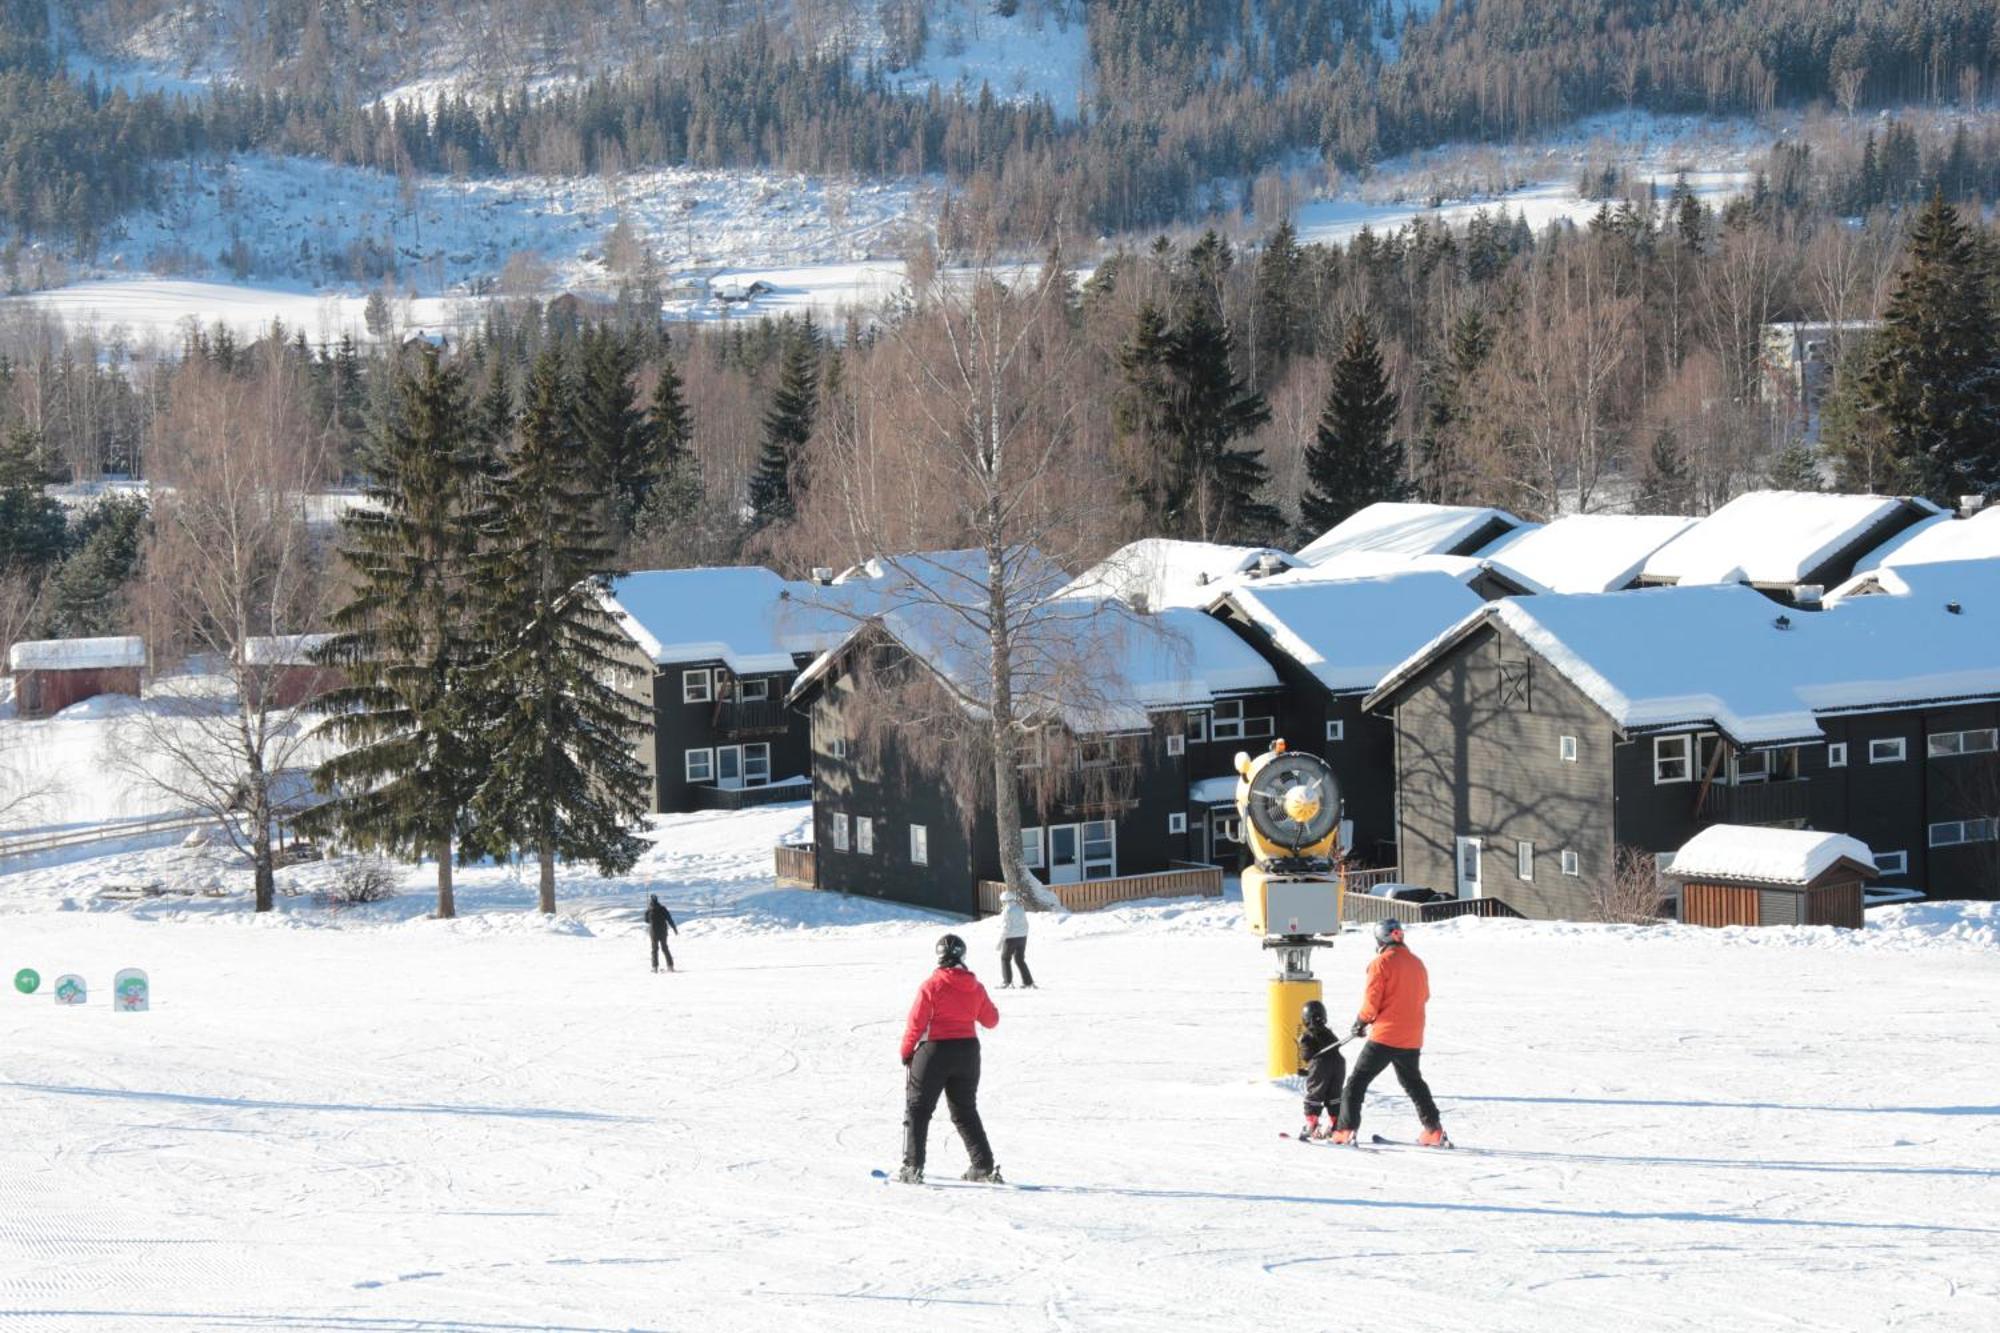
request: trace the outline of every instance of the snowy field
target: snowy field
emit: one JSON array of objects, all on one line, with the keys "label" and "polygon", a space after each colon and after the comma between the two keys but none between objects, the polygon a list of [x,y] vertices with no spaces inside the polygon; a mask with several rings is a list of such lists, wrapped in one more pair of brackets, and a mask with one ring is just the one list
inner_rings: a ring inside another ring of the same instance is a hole
[{"label": "snowy field", "polygon": [[[1261,1078],[1265,959],[1232,904],[1146,907],[1036,922],[1032,956],[1043,990],[998,993],[1004,1020],[986,1040],[983,1110],[1011,1187],[892,1187],[868,1177],[897,1160],[901,1080],[894,1042],[941,923],[912,910],[771,888],[768,845],[805,825],[799,806],[660,820],[657,848],[621,882],[566,875],[562,916],[531,916],[532,878],[490,868],[466,873],[458,922],[427,921],[421,870],[400,900],[335,913],[304,892],[261,921],[236,902],[106,908],[92,888],[192,853],[151,852],[0,878],[0,965],[40,969],[44,993],[0,996],[0,1181],[0,1328],[61,1329],[1099,1329],[1992,1328],[2000,1325],[2000,1031],[2000,920],[1991,907],[1932,905],[1872,912],[1870,930],[1708,931],[1470,921],[1411,932],[1436,990],[1426,1065],[1459,1152],[1304,1147],[1278,1138],[1299,1116],[1294,1091]],[[682,916],[679,975],[650,975],[637,912],[651,889]],[[1332,1010],[1350,1011],[1368,951],[1354,940],[1320,957]],[[153,1012],[114,1015],[103,994],[115,968],[151,971]],[[1377,1086],[1366,1128],[1406,1138],[1416,1127],[1392,1084]],[[932,1176],[955,1177],[965,1158],[941,1115],[932,1138]],[[64,970],[91,983],[88,1005],[60,1011],[45,989]],[[975,968],[991,978],[995,927],[969,926]]]}]

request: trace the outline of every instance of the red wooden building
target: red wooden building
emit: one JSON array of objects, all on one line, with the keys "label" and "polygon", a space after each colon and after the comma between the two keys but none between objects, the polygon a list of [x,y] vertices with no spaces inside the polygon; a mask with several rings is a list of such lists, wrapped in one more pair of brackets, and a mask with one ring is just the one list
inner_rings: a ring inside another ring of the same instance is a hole
[{"label": "red wooden building", "polygon": [[330,635],[309,633],[248,638],[244,646],[244,688],[253,703],[268,689],[270,707],[283,709],[296,707],[347,682],[343,671],[319,664],[313,655],[329,640]]},{"label": "red wooden building", "polygon": [[105,694],[140,695],[146,656],[143,640],[136,636],[16,642],[9,650],[8,666],[15,683],[15,698],[18,715],[25,718],[47,718],[83,700]]}]

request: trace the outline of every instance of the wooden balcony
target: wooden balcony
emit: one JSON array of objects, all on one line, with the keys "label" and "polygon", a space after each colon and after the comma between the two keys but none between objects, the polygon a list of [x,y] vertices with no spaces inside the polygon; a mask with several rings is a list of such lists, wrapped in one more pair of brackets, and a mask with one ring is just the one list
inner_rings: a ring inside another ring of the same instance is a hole
[{"label": "wooden balcony", "polygon": [[[1093,911],[1120,902],[1169,897],[1221,897],[1223,889],[1223,872],[1220,866],[1178,862],[1165,871],[1044,887],[1069,911]],[[979,881],[977,895],[980,913],[993,914],[1000,910],[999,897],[1005,886],[997,881]]]},{"label": "wooden balcony", "polygon": [[790,728],[790,718],[781,700],[738,700],[726,698],[716,703],[712,717],[712,728],[720,737],[731,738],[782,735]]},{"label": "wooden balcony", "polygon": [[1702,797],[1696,812],[1697,821],[1704,824],[1776,825],[1801,824],[1809,818],[1809,780],[1803,778],[1732,786],[1711,785]]}]

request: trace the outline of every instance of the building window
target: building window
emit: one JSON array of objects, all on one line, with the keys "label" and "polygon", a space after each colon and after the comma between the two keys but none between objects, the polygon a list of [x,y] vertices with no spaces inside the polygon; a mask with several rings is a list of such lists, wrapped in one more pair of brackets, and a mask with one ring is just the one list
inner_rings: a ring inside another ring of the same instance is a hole
[{"label": "building window", "polygon": [[1908,852],[1900,851],[1878,851],[1873,854],[1878,873],[1885,875],[1902,875],[1908,872]]},{"label": "building window", "polygon": [[1656,737],[1654,741],[1654,780],[1657,785],[1686,782],[1692,779],[1692,738],[1686,735]]},{"label": "building window", "polygon": [[683,671],[683,703],[704,703],[712,700],[712,676],[708,669]]},{"label": "building window", "polygon": [[1580,859],[1577,851],[1566,849],[1561,852],[1561,870],[1564,875],[1573,877],[1580,876]]},{"label": "building window", "polygon": [[1083,874],[1086,880],[1111,878],[1115,876],[1115,825],[1109,821],[1084,822],[1081,829]]},{"label": "building window", "polygon": [[1079,768],[1107,768],[1113,765],[1115,758],[1114,741],[1104,738],[1080,740],[1077,747],[1077,760]]},{"label": "building window", "polygon": [[1927,755],[1932,759],[1962,755],[1994,752],[2000,736],[1995,727],[1933,734],[1927,740]]},{"label": "building window", "polygon": [[1560,736],[1559,745],[1559,751],[1560,759],[1564,762],[1574,763],[1578,761],[1578,741],[1577,737],[1569,735]]},{"label": "building window", "polygon": [[1868,759],[1871,764],[1901,762],[1906,758],[1906,742],[1904,738],[1896,738],[1871,740],[1868,745]]},{"label": "building window", "polygon": [[927,827],[923,825],[913,823],[910,827],[910,859],[913,865],[928,865]]},{"label": "building window", "polygon": [[1965,820],[1934,823],[1929,826],[1929,845],[1934,848],[1966,844],[1990,842],[2000,839],[2000,818],[1975,818]]},{"label": "building window", "polygon": [[771,772],[770,743],[750,743],[743,747],[743,778],[746,786],[760,786],[769,784]]},{"label": "building window", "polygon": [[1209,715],[1204,711],[1188,711],[1186,715],[1186,732],[1189,743],[1206,743],[1209,738]]},{"label": "building window", "polygon": [[739,700],[748,702],[769,700],[769,679],[764,677],[756,677],[737,681],[737,696]]},{"label": "building window", "polygon": [[847,756],[847,739],[843,736],[835,736],[829,740],[827,750],[828,755],[835,760],[845,760]]},{"label": "building window", "polygon": [[1169,756],[1180,756],[1185,754],[1185,736],[1176,733],[1166,736],[1166,751]]},{"label": "building window", "polygon": [[1026,732],[1022,737],[1019,747],[1019,763],[1022,768],[1040,768],[1046,763],[1047,753],[1047,739],[1045,730],[1037,728]]},{"label": "building window", "polygon": [[855,849],[858,854],[872,855],[874,851],[874,820],[870,817],[856,816],[854,822],[855,830]]},{"label": "building window", "polygon": [[1325,739],[1329,742],[1339,742],[1344,740],[1344,720],[1327,720],[1326,725],[1326,732]]},{"label": "building window", "polygon": [[1213,717],[1210,734],[1214,740],[1233,740],[1272,736],[1275,730],[1274,718],[1267,716],[1248,716],[1244,699],[1217,701],[1213,706]]},{"label": "building window", "polygon": [[713,750],[708,747],[684,751],[684,768],[686,780],[691,783],[704,783],[713,780]]},{"label": "building window", "polygon": [[1530,882],[1534,881],[1534,845],[1532,841],[1522,840],[1517,842],[1517,877],[1523,881]]},{"label": "building window", "polygon": [[1045,864],[1044,857],[1043,829],[1038,826],[1025,828],[1020,831],[1020,843],[1023,866],[1032,869],[1042,868]]},{"label": "building window", "polygon": [[830,816],[829,824],[833,850],[846,853],[849,847],[849,827],[848,816],[843,813],[835,813]]},{"label": "building window", "polygon": [[1828,743],[1827,750],[1827,763],[1829,768],[1842,768],[1847,766],[1848,760],[1848,745],[1844,742]]},{"label": "building window", "polygon": [[1187,816],[1185,812],[1170,812],[1168,816],[1168,830],[1170,834],[1183,834],[1187,832]]}]

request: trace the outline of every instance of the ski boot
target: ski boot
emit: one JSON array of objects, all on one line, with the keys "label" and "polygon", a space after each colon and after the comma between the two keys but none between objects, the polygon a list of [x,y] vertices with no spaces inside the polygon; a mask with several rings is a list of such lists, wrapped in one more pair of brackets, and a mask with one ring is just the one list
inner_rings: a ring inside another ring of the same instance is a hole
[{"label": "ski boot", "polygon": [[1354,1144],[1356,1130],[1336,1128],[1331,1133],[1331,1141],[1336,1147]]},{"label": "ski boot", "polygon": [[997,1164],[983,1170],[976,1167],[969,1167],[961,1178],[967,1182],[998,1184],[1005,1184]]},{"label": "ski boot", "polygon": [[1423,1129],[1416,1141],[1419,1146],[1430,1147],[1449,1147],[1450,1143],[1444,1132],[1441,1127]]},{"label": "ski boot", "polygon": [[1318,1117],[1308,1117],[1304,1123],[1297,1137],[1302,1141],[1325,1139],[1329,1128],[1324,1126]]},{"label": "ski boot", "polygon": [[894,1179],[897,1183],[910,1184],[923,1184],[923,1172],[922,1168],[904,1164],[895,1174]]}]

